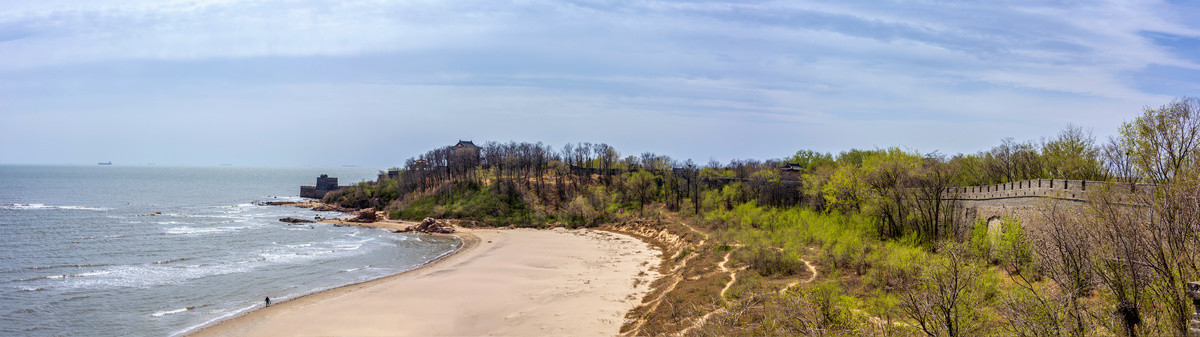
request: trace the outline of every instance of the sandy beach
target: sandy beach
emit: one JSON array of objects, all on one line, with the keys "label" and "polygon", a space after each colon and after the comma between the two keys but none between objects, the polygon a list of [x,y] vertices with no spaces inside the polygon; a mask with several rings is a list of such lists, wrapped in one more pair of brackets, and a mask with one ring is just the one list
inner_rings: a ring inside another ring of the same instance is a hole
[{"label": "sandy beach", "polygon": [[659,252],[649,244],[625,235],[589,230],[476,229],[458,233],[465,243],[458,251],[436,262],[408,272],[368,282],[317,293],[254,311],[196,332],[191,336],[540,336],[544,335],[609,336],[618,334],[626,313],[636,306],[649,289],[649,285],[658,275],[654,270],[660,261]]}]

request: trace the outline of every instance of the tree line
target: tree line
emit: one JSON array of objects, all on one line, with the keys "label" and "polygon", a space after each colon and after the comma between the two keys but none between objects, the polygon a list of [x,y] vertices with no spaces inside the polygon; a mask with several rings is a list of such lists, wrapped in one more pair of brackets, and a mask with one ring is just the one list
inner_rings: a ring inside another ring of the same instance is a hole
[{"label": "tree line", "polygon": [[[943,195],[947,187],[984,185],[1045,178],[1155,184],[1155,192],[1130,196],[1118,191],[1095,190],[1086,208],[1047,209],[1045,229],[1016,229],[1001,263],[1026,290],[1023,296],[1006,299],[1000,314],[1010,320],[1017,335],[1080,336],[1099,326],[1128,335],[1186,334],[1186,319],[1193,309],[1184,291],[1185,282],[1200,280],[1200,153],[1200,99],[1184,98],[1146,110],[1121,126],[1118,134],[1099,142],[1088,130],[1070,124],[1053,137],[1019,142],[1007,137],[991,149],[969,154],[922,153],[905,148],[853,149],[835,154],[804,149],[786,158],[762,160],[749,159],[701,164],[654,153],[627,155],[604,143],[569,143],[557,149],[542,143],[486,142],[480,147],[438,148],[407,160],[396,177],[386,177],[328,195],[324,201],[345,207],[382,209],[395,219],[446,216],[496,225],[536,225],[558,223],[585,227],[643,213],[648,204],[699,217],[727,214],[743,205],[784,209],[801,208],[824,214],[854,214],[870,219],[866,232],[874,239],[911,244],[931,252],[946,251],[952,262],[940,271],[950,276],[922,286],[926,290],[963,275],[960,249],[946,248],[975,234],[960,232],[973,226],[953,223],[957,204]],[[971,330],[944,326],[940,331],[959,336]],[[1096,297],[1111,298],[1111,310],[1095,305]],[[914,297],[912,318],[927,315]],[[1132,209],[1127,200],[1138,200]]]}]

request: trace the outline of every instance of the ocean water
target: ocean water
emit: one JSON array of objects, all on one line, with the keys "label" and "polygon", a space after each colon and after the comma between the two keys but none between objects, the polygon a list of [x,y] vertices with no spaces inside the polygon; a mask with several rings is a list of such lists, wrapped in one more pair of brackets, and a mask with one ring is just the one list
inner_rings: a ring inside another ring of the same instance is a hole
[{"label": "ocean water", "polygon": [[287,169],[223,167],[201,168],[95,166],[0,166],[0,336],[172,336],[263,306],[264,296],[278,302],[326,289],[382,277],[411,269],[454,249],[459,243],[452,238],[392,233],[377,228],[339,227],[320,223],[292,225],[277,221],[281,218],[337,217],[343,214],[283,206],[260,206],[257,202],[299,200],[299,184],[312,185],[319,174],[329,174],[345,184],[374,178],[377,170],[354,168],[332,169],[304,168]]}]

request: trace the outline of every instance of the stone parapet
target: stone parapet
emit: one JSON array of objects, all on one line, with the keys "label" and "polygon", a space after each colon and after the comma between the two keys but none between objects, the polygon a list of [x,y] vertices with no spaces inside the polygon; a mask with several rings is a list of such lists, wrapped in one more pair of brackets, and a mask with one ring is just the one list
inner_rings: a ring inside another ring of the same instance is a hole
[{"label": "stone parapet", "polygon": [[1126,192],[1132,194],[1149,193],[1155,185],[1147,184],[1133,184],[1098,181],[1051,179],[1032,179],[1027,180],[998,184],[979,186],[955,187],[947,188],[944,194],[946,199],[963,200],[988,200],[993,199],[1034,197],[1053,198],[1080,201],[1087,201],[1089,192],[1101,189],[1105,189]]}]

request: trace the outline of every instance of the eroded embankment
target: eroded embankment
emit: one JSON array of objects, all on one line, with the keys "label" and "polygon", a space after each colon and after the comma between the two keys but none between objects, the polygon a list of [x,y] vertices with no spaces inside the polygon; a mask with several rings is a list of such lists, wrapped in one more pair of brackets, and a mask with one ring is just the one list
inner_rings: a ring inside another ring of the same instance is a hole
[{"label": "eroded embankment", "polygon": [[[662,216],[655,219],[640,219],[601,226],[602,229],[634,236],[656,246],[663,251],[663,259],[659,269],[661,277],[652,284],[652,288],[641,304],[627,315],[627,322],[621,331],[623,336],[651,336],[664,335],[681,336],[705,325],[712,316],[722,314],[738,297],[731,291],[739,281],[741,273],[749,272],[749,266],[737,261],[735,257],[744,246],[715,236],[706,228],[691,225],[673,213],[661,212]],[[778,292],[783,293],[796,286],[813,282],[819,274],[811,261],[801,260],[807,268],[807,272],[789,279],[779,280]]]}]

